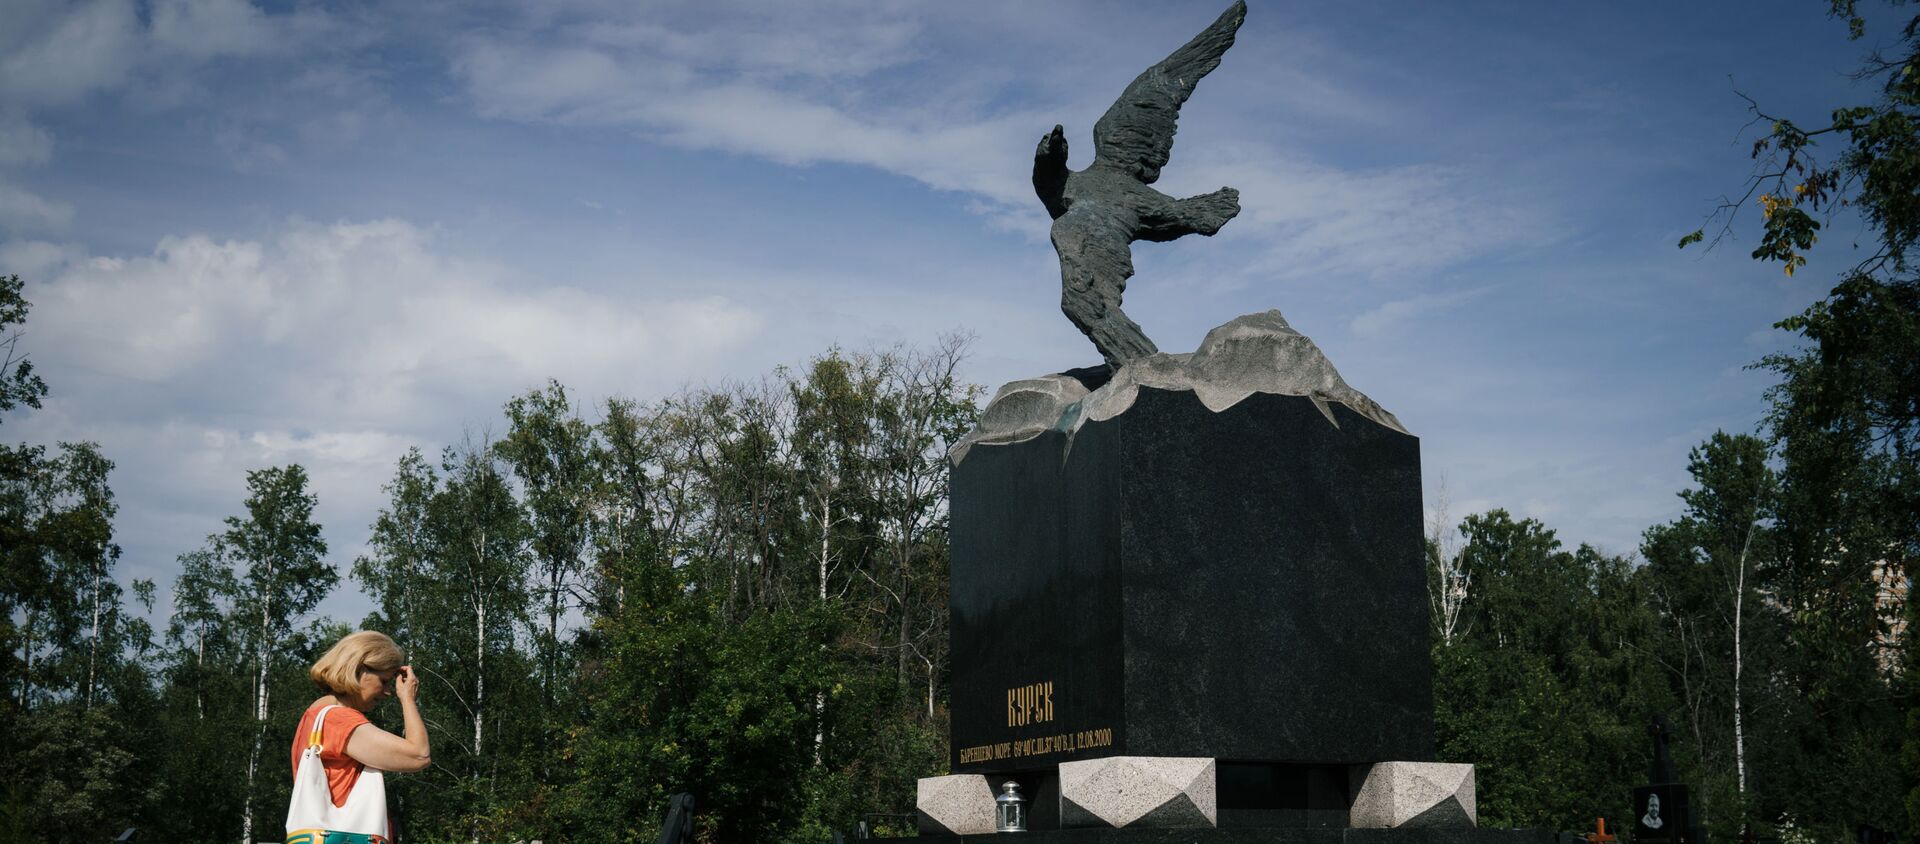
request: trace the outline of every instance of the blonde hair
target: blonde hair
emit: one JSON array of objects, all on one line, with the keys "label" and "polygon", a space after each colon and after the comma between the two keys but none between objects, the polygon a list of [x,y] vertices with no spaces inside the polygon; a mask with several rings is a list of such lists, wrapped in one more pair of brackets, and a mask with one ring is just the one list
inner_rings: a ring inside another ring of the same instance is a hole
[{"label": "blonde hair", "polygon": [[309,669],[309,678],[323,690],[338,695],[358,696],[359,692],[358,673],[363,669],[382,672],[397,670],[405,663],[403,653],[392,639],[383,633],[372,631],[361,631],[346,635]]}]

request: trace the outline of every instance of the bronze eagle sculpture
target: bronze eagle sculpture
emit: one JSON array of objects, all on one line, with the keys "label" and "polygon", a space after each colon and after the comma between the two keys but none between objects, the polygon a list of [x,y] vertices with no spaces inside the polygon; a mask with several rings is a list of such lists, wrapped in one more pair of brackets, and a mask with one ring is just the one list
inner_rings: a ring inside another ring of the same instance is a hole
[{"label": "bronze eagle sculpture", "polygon": [[1087,169],[1075,172],[1067,167],[1068,149],[1062,126],[1056,125],[1037,147],[1033,175],[1034,188],[1053,219],[1050,236],[1061,263],[1063,312],[1095,344],[1111,368],[1157,352],[1156,346],[1120,308],[1127,279],[1134,274],[1129,244],[1137,240],[1165,242],[1193,233],[1211,236],[1239,212],[1238,191],[1230,187],[1179,200],[1151,188],[1169,159],[1179,110],[1200,79],[1217,67],[1246,15],[1245,0],[1238,0],[1209,27],[1159,63],[1139,74],[1094,126],[1095,159]]}]

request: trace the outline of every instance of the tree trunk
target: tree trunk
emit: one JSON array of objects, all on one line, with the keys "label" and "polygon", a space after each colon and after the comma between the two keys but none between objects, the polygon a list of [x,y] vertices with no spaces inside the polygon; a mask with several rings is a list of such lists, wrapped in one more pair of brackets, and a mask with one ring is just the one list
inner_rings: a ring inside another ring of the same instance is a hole
[{"label": "tree trunk", "polygon": [[929,720],[933,719],[935,712],[936,674],[935,666],[932,660],[922,657],[927,664],[927,716]]},{"label": "tree trunk", "polygon": [[85,709],[90,709],[93,703],[96,680],[96,670],[99,639],[101,609],[100,598],[100,586],[101,574],[99,562],[95,561],[92,572],[91,597],[91,621],[89,642],[87,679],[84,703]]},{"label": "tree trunk", "polygon": [[[818,597],[823,605],[828,599],[827,577],[829,565],[831,528],[832,524],[830,496],[822,494],[821,499],[822,510],[820,551],[818,563]],[[814,716],[816,723],[816,733],[814,739],[814,764],[817,768],[822,764],[824,740],[824,715],[826,696],[824,690],[816,693],[814,704]],[[821,646],[823,652],[828,648],[824,641]]]},{"label": "tree trunk", "polygon": [[27,711],[30,706],[30,692],[33,682],[33,659],[35,648],[35,632],[37,628],[37,613],[30,609],[25,615],[24,636],[22,647],[22,660],[23,666],[22,683],[19,694],[19,704],[22,711]]},{"label": "tree trunk", "polygon": [[557,619],[561,611],[560,598],[564,575],[556,562],[550,578],[550,590],[548,616],[549,626],[549,637],[546,643],[545,690],[546,701],[550,708],[555,699],[553,687],[557,668]]},{"label": "tree trunk", "polygon": [[254,820],[251,800],[260,751],[264,736],[264,724],[256,730],[256,737],[249,756],[247,768],[247,787],[243,795],[243,831],[242,844],[254,844]]},{"label": "tree trunk", "polygon": [[253,840],[253,808],[251,800],[258,766],[258,760],[265,735],[268,703],[267,677],[268,673],[269,642],[268,638],[271,600],[270,596],[262,596],[262,621],[256,653],[257,664],[256,681],[256,734],[249,757],[247,768],[245,799],[243,803],[243,844],[250,844]]},{"label": "tree trunk", "polygon": [[1751,521],[1737,563],[1733,640],[1734,644],[1733,663],[1733,704],[1735,751],[1738,793],[1744,807],[1747,791],[1745,759],[1741,680],[1743,668],[1743,650],[1742,645],[1744,590],[1747,558],[1757,523]]},{"label": "tree trunk", "polygon": [[[475,757],[474,776],[474,787],[476,795],[480,792],[481,766],[479,762],[483,749],[485,676],[484,669],[486,607],[485,599],[476,601],[476,692],[473,713],[473,750]],[[472,844],[479,844],[477,829],[471,840]]]},{"label": "tree trunk", "polygon": [[476,617],[476,697],[474,709],[474,754],[478,758],[482,753],[485,683],[485,640],[486,606],[485,601],[479,601]]}]

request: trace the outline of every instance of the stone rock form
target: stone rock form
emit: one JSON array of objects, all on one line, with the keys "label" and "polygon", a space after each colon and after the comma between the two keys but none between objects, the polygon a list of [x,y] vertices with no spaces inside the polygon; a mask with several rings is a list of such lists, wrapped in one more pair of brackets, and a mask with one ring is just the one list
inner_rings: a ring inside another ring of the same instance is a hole
[{"label": "stone rock form", "polygon": [[987,777],[979,775],[950,775],[918,779],[916,804],[919,832],[926,835],[948,834],[957,835],[993,835],[996,827],[995,795]]},{"label": "stone rock form", "polygon": [[1116,756],[1090,760],[1063,762],[1059,767],[1061,820],[1062,827],[1207,828],[1217,826],[1216,765],[1212,758]]},{"label": "stone rock form", "polygon": [[1471,828],[1477,825],[1474,770],[1471,764],[1396,761],[1377,763],[1366,769],[1365,778],[1354,799],[1348,822],[1354,828]]},{"label": "stone rock form", "polygon": [[1002,444],[1029,440],[1048,430],[1063,430],[1070,438],[1086,423],[1114,418],[1132,407],[1142,387],[1191,392],[1210,410],[1219,413],[1256,393],[1309,397],[1330,423],[1339,426],[1328,404],[1337,403],[1396,432],[1408,433],[1395,416],[1345,382],[1312,340],[1293,329],[1277,309],[1239,317],[1210,331],[1195,352],[1188,354],[1154,353],[1120,366],[1106,383],[1090,393],[1078,378],[1060,373],[1012,382],[1001,388],[983,414],[979,426],[953,447],[950,457],[957,465],[975,444]]},{"label": "stone rock form", "polygon": [[1011,382],[999,389],[983,413],[978,427],[954,447],[955,462],[975,443],[1010,443],[1030,439],[1061,423],[1063,408],[1075,406],[1088,395],[1088,390],[1078,379],[1064,375],[1051,375]]},{"label": "stone rock form", "polygon": [[1054,221],[1050,234],[1061,263],[1063,312],[1095,345],[1113,368],[1157,351],[1155,346],[1120,307],[1127,279],[1134,274],[1129,244],[1139,240],[1162,242],[1196,233],[1210,237],[1239,212],[1238,192],[1231,188],[1184,199],[1170,197],[1150,187],[1169,160],[1179,109],[1200,79],[1217,67],[1244,19],[1246,4],[1237,0],[1213,24],[1167,58],[1138,75],[1094,126],[1095,160],[1086,170],[1075,172],[1068,169],[1068,147],[1062,126],[1056,125],[1037,147],[1033,175],[1034,188]]}]

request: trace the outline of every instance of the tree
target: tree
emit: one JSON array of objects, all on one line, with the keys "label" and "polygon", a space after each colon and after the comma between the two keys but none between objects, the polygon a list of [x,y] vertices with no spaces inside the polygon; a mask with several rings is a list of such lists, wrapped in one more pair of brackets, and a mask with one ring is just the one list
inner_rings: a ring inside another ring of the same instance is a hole
[{"label": "tree", "polygon": [[394,481],[387,486],[392,501],[374,522],[371,554],[355,562],[354,575],[383,608],[367,625],[402,631],[410,657],[434,694],[423,696],[423,715],[438,723],[463,723],[467,730],[440,737],[433,772],[398,787],[418,811],[430,813],[447,826],[460,825],[479,838],[506,832],[483,828],[502,803],[515,802],[524,791],[503,781],[501,735],[514,736],[540,717],[521,714],[543,711],[537,701],[514,699],[528,665],[515,646],[515,631],[527,620],[528,532],[522,509],[492,448],[482,444],[444,451],[440,479],[415,448],[400,460]]},{"label": "tree", "polygon": [[23,283],[17,274],[0,277],[0,350],[0,389],[0,411],[9,411],[20,405],[36,408],[41,407],[40,399],[47,394],[48,388],[42,379],[34,373],[32,363],[18,347],[22,334],[19,327],[24,323],[31,304],[22,297]]},{"label": "tree", "polygon": [[[154,805],[157,790],[135,761],[150,750],[151,733],[140,728],[150,717],[151,687],[140,660],[151,646],[152,631],[143,619],[125,614],[122,589],[112,574],[121,552],[112,535],[117,506],[108,480],[114,464],[93,443],[62,443],[50,458],[44,446],[0,446],[0,652],[0,755],[13,773],[0,788],[0,824],[20,835],[47,841],[99,840],[124,828]],[[48,391],[19,345],[28,308],[18,276],[0,277],[0,411],[38,406]],[[135,594],[151,604],[151,584],[138,583]]]},{"label": "tree", "polygon": [[1553,531],[1534,519],[1515,520],[1501,509],[1465,518],[1456,569],[1474,584],[1473,600],[1461,606],[1462,617],[1451,644],[1437,638],[1433,646],[1435,723],[1441,759],[1476,764],[1483,824],[1575,828],[1596,815],[1624,816],[1626,794],[1620,789],[1644,765],[1644,724],[1664,701],[1664,686],[1644,658],[1654,627],[1644,586],[1625,560],[1604,556],[1585,546],[1566,553]]},{"label": "tree", "polygon": [[[1836,107],[1825,120],[1807,123],[1766,113],[1754,99],[1747,98],[1757,122],[1768,127],[1750,151],[1756,165],[1740,199],[1724,203],[1714,216],[1725,221],[1715,242],[1726,236],[1739,209],[1756,196],[1763,215],[1762,239],[1752,256],[1759,260],[1780,262],[1788,275],[1805,264],[1805,255],[1816,245],[1822,224],[1814,216],[1841,208],[1856,208],[1876,234],[1877,243],[1847,276],[1875,276],[1884,271],[1905,272],[1920,237],[1920,200],[1914,189],[1920,182],[1920,69],[1920,14],[1910,18],[1890,52],[1874,52],[1855,74],[1856,79],[1877,81],[1880,95],[1876,102]],[[1857,0],[1828,0],[1831,16],[1846,20],[1850,37],[1857,40],[1865,35],[1866,21]],[[1844,145],[1838,156],[1820,157],[1819,141],[1832,136]],[[1704,240],[1705,227],[1682,238],[1681,247]]]},{"label": "tree", "polygon": [[[1759,655],[1762,679],[1777,668],[1786,620],[1762,590],[1761,570],[1772,560],[1772,528],[1777,496],[1777,479],[1770,466],[1768,445],[1757,437],[1718,432],[1690,452],[1688,469],[1696,485],[1678,494],[1686,506],[1678,521],[1649,529],[1642,551],[1671,635],[1659,658],[1678,686],[1702,782],[1701,815],[1727,802],[1731,811],[1717,814],[1721,834],[1736,835],[1754,821],[1767,817],[1749,787],[1749,737],[1756,725],[1749,719],[1754,656]],[[1779,714],[1781,706],[1768,706],[1766,712]]]},{"label": "tree", "polygon": [[[1871,101],[1842,105],[1811,121],[1772,115],[1748,99],[1764,133],[1751,149],[1755,167],[1742,196],[1715,212],[1724,238],[1741,206],[1756,198],[1762,212],[1762,234],[1754,259],[1780,262],[1788,275],[1804,265],[1823,223],[1837,212],[1857,213],[1871,234],[1862,255],[1824,298],[1776,326],[1797,334],[1806,342],[1794,352],[1769,356],[1758,365],[1779,374],[1766,427],[1781,466],[1778,524],[1780,598],[1792,614],[1795,653],[1804,661],[1805,701],[1827,721],[1808,722],[1799,744],[1832,748],[1891,739],[1884,724],[1890,699],[1907,714],[1904,741],[1908,757],[1920,761],[1920,679],[1899,671],[1915,646],[1911,634],[1899,643],[1892,634],[1920,557],[1920,286],[1912,273],[1916,245],[1920,243],[1920,15],[1906,15],[1891,45],[1870,55],[1854,76],[1878,89]],[[1871,822],[1892,826],[1871,789],[1854,788],[1827,795],[1828,825]],[[1863,38],[1869,21],[1858,0],[1827,0],[1829,15],[1846,22],[1850,38]],[[1920,834],[1920,762],[1906,772],[1907,832]],[[1883,781],[1878,767],[1862,771],[1802,771],[1810,781]],[[1822,725],[1881,732],[1833,734]],[[1681,247],[1704,239],[1705,228],[1682,238]],[[1840,147],[1829,156],[1819,145],[1832,140]]]},{"label": "tree", "polygon": [[1449,519],[1449,498],[1443,481],[1438,494],[1435,509],[1425,538],[1426,568],[1432,640],[1442,647],[1450,646],[1456,637],[1468,631],[1462,625],[1471,591],[1471,578],[1466,571],[1455,536],[1457,531]]},{"label": "tree", "polygon": [[539,595],[547,624],[539,641],[543,692],[550,708],[558,698],[556,684],[561,673],[560,620],[583,600],[584,561],[592,538],[593,451],[595,446],[591,427],[579,417],[560,383],[550,381],[546,387],[509,401],[505,409],[510,425],[508,435],[493,446],[522,484],[531,530],[530,540],[540,576]]},{"label": "tree", "polygon": [[[44,447],[0,445],[0,699],[0,733],[13,735],[31,685],[28,675],[30,646],[16,616],[23,608],[45,599],[46,556],[35,536],[35,527],[45,500]],[[22,296],[23,284],[17,275],[0,277],[0,380],[0,413],[22,405],[37,408],[48,389],[33,372],[31,363],[19,348],[21,329],[31,305]],[[6,739],[0,739],[0,748],[11,756],[15,748]]]},{"label": "tree", "polygon": [[222,841],[233,837],[236,814],[244,814],[248,791],[244,774],[255,726],[248,653],[241,634],[247,622],[233,611],[241,587],[230,562],[211,538],[207,547],[180,555],[160,674],[164,681],[157,721],[160,732],[167,736],[170,749],[153,760],[166,791],[156,823],[170,834],[183,840]]},{"label": "tree", "polygon": [[242,841],[253,842],[257,774],[262,749],[270,722],[271,681],[279,667],[293,651],[294,622],[311,611],[338,582],[338,573],[323,559],[327,549],[319,525],[311,520],[317,498],[307,490],[306,471],[297,464],[248,472],[245,517],[227,517],[227,531],[209,539],[210,550],[219,558],[237,567],[233,612],[248,621],[240,638],[252,664],[254,736],[246,767],[246,800],[242,808]]}]

